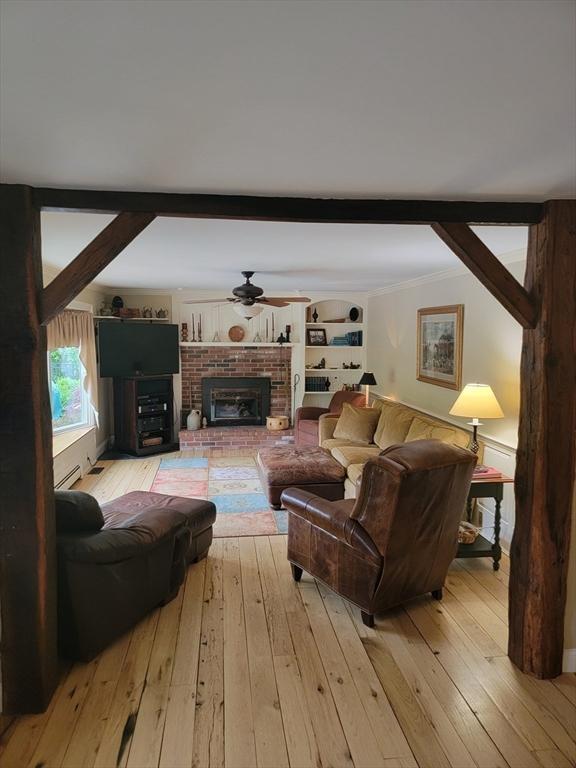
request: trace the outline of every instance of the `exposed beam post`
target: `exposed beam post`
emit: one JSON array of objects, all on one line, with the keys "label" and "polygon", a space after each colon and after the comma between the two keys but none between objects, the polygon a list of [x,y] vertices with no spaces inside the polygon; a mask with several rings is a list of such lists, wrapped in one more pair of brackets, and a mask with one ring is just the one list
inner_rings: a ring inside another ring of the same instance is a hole
[{"label": "exposed beam post", "polygon": [[140,213],[122,212],[105,229],[101,231],[66,268],[61,271],[43,291],[42,302],[42,323],[46,324],[61,311],[120,253],[155,219],[155,213]]},{"label": "exposed beam post", "polygon": [[525,328],[533,328],[536,323],[536,307],[530,295],[466,223],[443,223],[438,222],[431,225],[433,230],[516,320]]},{"label": "exposed beam post", "polygon": [[55,538],[51,415],[48,388],[46,330],[40,325],[38,307],[42,286],[40,234],[40,213],[33,203],[33,189],[23,186],[3,185],[0,191],[0,226],[3,272],[0,282],[0,305],[2,309],[2,334],[0,346],[0,601],[2,635],[2,710],[6,713],[40,712],[47,706],[55,686],[57,675],[56,608],[56,543]]},{"label": "exposed beam post", "polygon": [[556,677],[562,670],[563,640],[568,560],[571,534],[571,507],[573,495],[576,447],[576,201],[565,200],[546,203],[544,221],[530,228],[525,287],[541,306],[535,329],[524,329],[521,365],[521,399],[515,488],[516,502],[515,527],[511,546],[509,656],[522,671],[542,678]]}]

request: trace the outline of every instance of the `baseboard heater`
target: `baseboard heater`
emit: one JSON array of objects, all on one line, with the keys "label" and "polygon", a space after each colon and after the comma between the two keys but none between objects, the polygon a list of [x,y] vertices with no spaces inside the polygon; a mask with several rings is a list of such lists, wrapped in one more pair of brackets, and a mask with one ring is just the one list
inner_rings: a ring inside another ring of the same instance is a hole
[{"label": "baseboard heater", "polygon": [[80,465],[77,465],[69,471],[67,475],[60,480],[55,486],[55,490],[69,489],[75,482],[81,478],[81,470]]}]

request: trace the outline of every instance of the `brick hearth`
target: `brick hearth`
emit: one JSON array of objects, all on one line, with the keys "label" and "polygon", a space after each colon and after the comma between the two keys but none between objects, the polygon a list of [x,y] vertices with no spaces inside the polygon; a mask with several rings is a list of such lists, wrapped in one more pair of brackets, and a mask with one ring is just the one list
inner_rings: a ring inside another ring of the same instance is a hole
[{"label": "brick hearth", "polygon": [[292,429],[273,432],[269,431],[263,426],[233,426],[229,427],[210,427],[194,431],[181,430],[179,434],[181,450],[191,449],[224,448],[248,449],[253,448],[290,446],[294,441]]},{"label": "brick hearth", "polygon": [[[184,426],[188,414],[192,408],[202,409],[201,380],[205,377],[229,377],[238,376],[242,377],[267,376],[271,378],[271,401],[270,405],[271,415],[289,415],[291,410],[291,349],[276,347],[244,347],[232,346],[210,347],[181,347],[182,415],[182,425]],[[233,431],[241,428],[233,427]]]}]

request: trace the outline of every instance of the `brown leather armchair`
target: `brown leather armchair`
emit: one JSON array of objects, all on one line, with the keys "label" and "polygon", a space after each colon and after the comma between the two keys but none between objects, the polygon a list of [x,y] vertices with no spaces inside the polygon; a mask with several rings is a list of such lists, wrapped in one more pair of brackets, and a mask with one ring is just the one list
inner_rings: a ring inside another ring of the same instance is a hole
[{"label": "brown leather armchair", "polygon": [[365,402],[365,395],[359,392],[345,390],[341,390],[334,393],[328,408],[308,406],[303,406],[297,409],[295,413],[295,444],[300,447],[310,446],[313,447],[318,447],[319,443],[319,437],[318,422],[321,416],[328,413],[337,416],[341,413],[344,403],[349,403],[355,406],[363,406]]},{"label": "brown leather armchair", "polygon": [[357,499],[331,502],[299,489],[287,489],[282,495],[282,503],[288,510],[288,555],[294,579],[298,582],[304,569],[360,608],[364,624],[374,626],[374,614],[428,592],[440,600],[448,568],[456,553],[458,528],[465,505],[477,456],[471,451],[435,440],[420,440],[390,447],[365,465]]}]

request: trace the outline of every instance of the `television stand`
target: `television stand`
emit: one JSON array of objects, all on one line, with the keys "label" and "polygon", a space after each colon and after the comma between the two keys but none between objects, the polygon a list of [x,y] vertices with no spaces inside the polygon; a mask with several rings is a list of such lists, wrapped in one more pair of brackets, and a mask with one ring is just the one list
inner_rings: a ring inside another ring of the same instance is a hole
[{"label": "television stand", "polygon": [[115,449],[138,456],[144,456],[178,450],[178,444],[174,440],[174,411],[172,374],[162,376],[150,376],[114,378],[114,407]]}]

